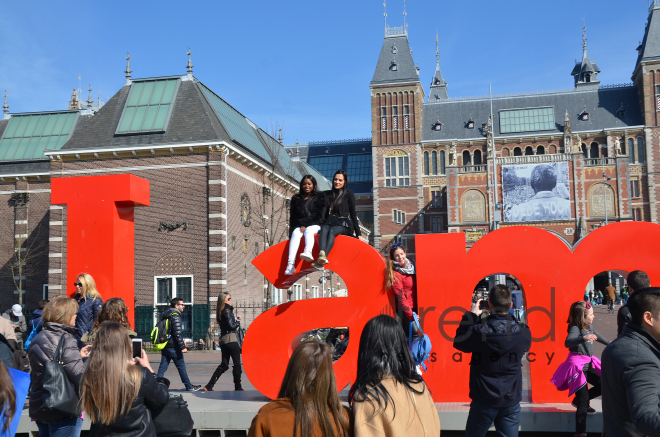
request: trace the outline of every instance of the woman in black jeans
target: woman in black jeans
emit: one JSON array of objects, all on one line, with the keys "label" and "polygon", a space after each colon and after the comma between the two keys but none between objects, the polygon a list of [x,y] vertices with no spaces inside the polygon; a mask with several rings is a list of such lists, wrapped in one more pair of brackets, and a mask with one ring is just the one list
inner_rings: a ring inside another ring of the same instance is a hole
[{"label": "woman in black jeans", "polygon": [[240,325],[240,316],[234,316],[233,309],[231,302],[231,295],[228,293],[221,293],[218,298],[216,313],[218,323],[221,329],[221,333],[220,344],[222,356],[222,362],[215,370],[209,382],[204,388],[205,391],[212,391],[215,384],[219,378],[229,367],[228,363],[231,356],[233,364],[233,376],[236,391],[242,391],[241,380],[241,349],[239,346],[236,334],[236,330]]},{"label": "woman in black jeans", "polygon": [[328,201],[328,216],[324,224],[321,228],[319,243],[319,256],[317,261],[312,265],[318,269],[322,269],[324,265],[329,263],[327,257],[332,249],[336,236],[341,235],[355,236],[359,238],[361,234],[355,208],[355,197],[353,192],[348,189],[348,178],[346,172],[342,170],[338,170],[333,177],[333,188],[325,193]]}]

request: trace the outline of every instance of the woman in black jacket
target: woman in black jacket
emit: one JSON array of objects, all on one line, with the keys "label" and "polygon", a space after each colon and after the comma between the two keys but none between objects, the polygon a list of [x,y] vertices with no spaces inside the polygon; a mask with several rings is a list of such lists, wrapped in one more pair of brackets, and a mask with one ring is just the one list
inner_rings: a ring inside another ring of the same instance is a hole
[{"label": "woman in black jacket", "polygon": [[81,383],[81,406],[89,415],[92,422],[90,429],[90,436],[156,437],[156,432],[152,418],[158,415],[168,403],[169,395],[168,390],[164,385],[157,382],[145,351],[142,349],[142,356],[131,359],[132,355],[131,340],[125,327],[118,323],[108,321],[102,323],[98,329]]},{"label": "woman in black jacket", "polygon": [[359,238],[361,234],[355,208],[355,197],[353,192],[348,189],[348,177],[345,171],[338,169],[333,178],[333,188],[325,193],[329,204],[329,209],[327,218],[324,224],[321,228],[321,236],[319,242],[319,257],[316,263],[312,264],[315,268],[320,269],[329,262],[327,258],[334,244],[335,236],[342,235],[354,236]]},{"label": "woman in black jacket", "polygon": [[292,196],[290,208],[290,218],[289,229],[291,232],[289,243],[289,254],[288,263],[285,271],[285,275],[292,275],[295,271],[295,258],[298,251],[301,239],[304,235],[305,241],[305,246],[300,258],[309,262],[313,261],[312,252],[314,244],[314,235],[319,232],[324,221],[326,206],[326,198],[325,194],[318,191],[316,179],[311,175],[304,175],[300,183],[299,193]]},{"label": "woman in black jacket", "polygon": [[232,304],[231,303],[231,295],[228,293],[220,293],[218,298],[216,311],[218,323],[221,329],[220,345],[222,354],[222,362],[215,370],[208,384],[204,387],[204,391],[212,391],[215,384],[219,378],[229,367],[228,363],[231,356],[233,364],[233,377],[236,391],[242,391],[241,380],[241,349],[238,342],[236,331],[240,324],[241,316],[234,316]]}]

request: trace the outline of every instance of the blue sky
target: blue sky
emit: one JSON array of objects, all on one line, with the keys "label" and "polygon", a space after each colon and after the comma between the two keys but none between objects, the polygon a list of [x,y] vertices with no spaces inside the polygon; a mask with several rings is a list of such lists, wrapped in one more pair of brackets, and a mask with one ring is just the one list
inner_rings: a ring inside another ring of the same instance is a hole
[{"label": "blue sky", "polygon": [[[50,1],[0,2],[0,90],[8,89],[10,112],[23,112],[65,109],[80,74],[84,91],[91,82],[94,99],[101,90],[104,101],[123,86],[126,52],[131,51],[133,77],[146,77],[185,74],[187,46],[192,47],[195,76],[269,133],[279,124],[283,125],[284,143],[370,137],[370,101],[368,88],[383,41],[383,1],[225,1],[93,2],[60,0]],[[599,76],[603,84],[629,83],[648,14],[648,0],[582,2],[574,1],[437,1],[407,0],[407,16],[409,39],[426,94],[435,68],[435,33],[439,32],[442,73],[449,84],[450,97],[487,94],[490,82],[495,93],[547,90],[573,87],[571,70],[582,53],[582,18],[586,19],[589,54],[603,71]],[[397,27],[403,23],[403,1],[387,1],[388,25]]]}]

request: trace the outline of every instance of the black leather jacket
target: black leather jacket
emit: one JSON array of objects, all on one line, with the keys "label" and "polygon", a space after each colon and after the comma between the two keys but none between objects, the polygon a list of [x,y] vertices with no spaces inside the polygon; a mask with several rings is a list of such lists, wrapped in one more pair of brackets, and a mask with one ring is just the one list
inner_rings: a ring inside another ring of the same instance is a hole
[{"label": "black leather jacket", "polygon": [[[153,374],[145,368],[141,368],[142,372],[142,377],[140,389],[136,398],[134,399],[130,409],[125,415],[121,416],[113,423],[109,425],[104,425],[100,423],[92,424],[90,428],[90,436],[110,436],[143,437],[156,437],[156,432],[153,423],[152,418],[160,413],[167,404],[169,397],[168,389],[164,385],[157,382]],[[147,413],[148,409],[152,414]]]},{"label": "black leather jacket", "polygon": [[233,308],[231,305],[225,304],[225,308],[222,310],[220,319],[221,337],[228,333],[235,332],[240,325],[240,321],[236,319],[233,312]]},{"label": "black leather jacket", "polygon": [[169,323],[170,327],[171,337],[166,346],[168,348],[173,348],[182,350],[186,348],[182,333],[182,323],[181,312],[174,308],[170,308],[162,314],[161,319],[162,320],[169,318]]}]

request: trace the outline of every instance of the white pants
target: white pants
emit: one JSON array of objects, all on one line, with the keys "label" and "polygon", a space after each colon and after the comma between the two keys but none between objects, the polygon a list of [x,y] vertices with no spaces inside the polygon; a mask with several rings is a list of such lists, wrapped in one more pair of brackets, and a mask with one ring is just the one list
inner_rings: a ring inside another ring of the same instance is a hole
[{"label": "white pants", "polygon": [[[300,242],[303,236],[303,234],[299,227],[294,230],[290,239],[289,254],[288,263],[295,263],[295,258],[299,248]],[[304,234],[305,240],[305,248],[304,250],[311,253],[314,245],[314,235],[320,231],[320,226],[316,225],[312,225],[305,228]]]}]

